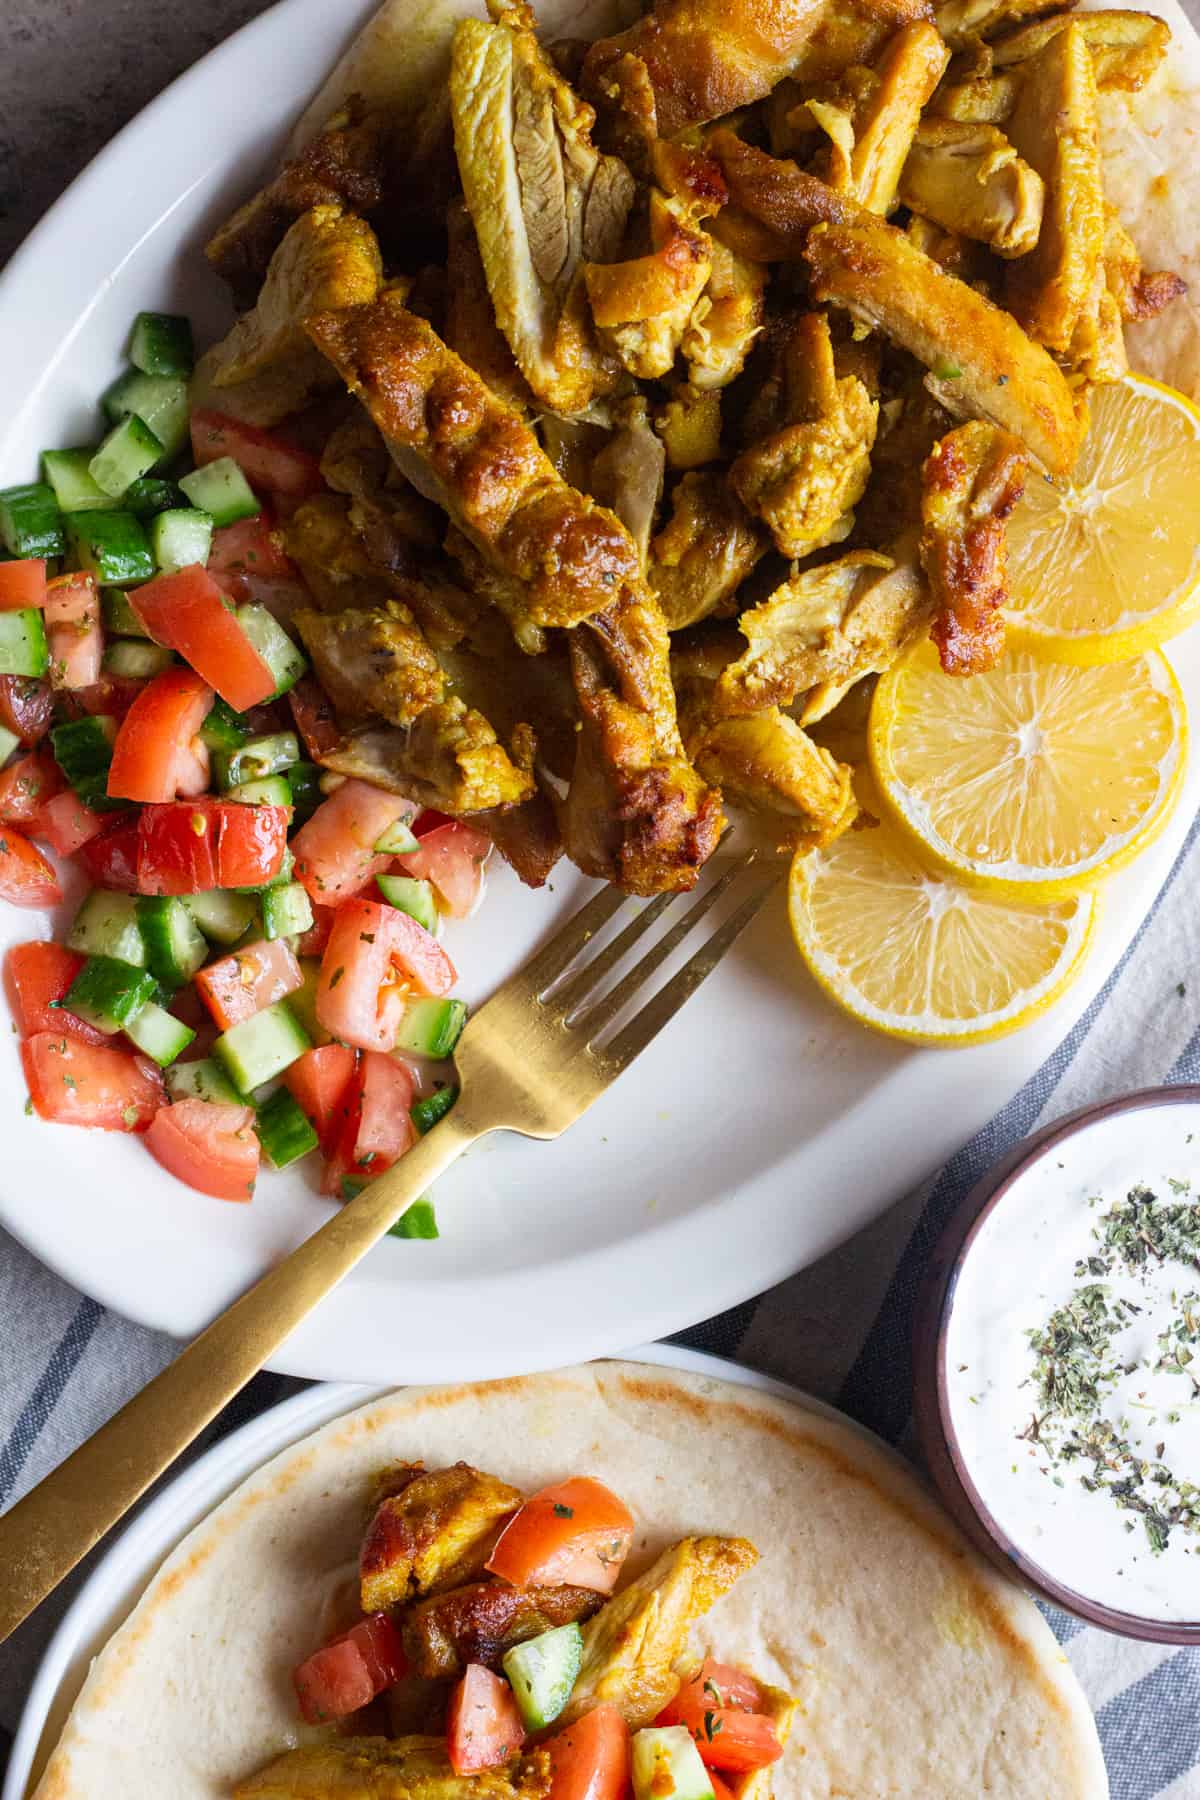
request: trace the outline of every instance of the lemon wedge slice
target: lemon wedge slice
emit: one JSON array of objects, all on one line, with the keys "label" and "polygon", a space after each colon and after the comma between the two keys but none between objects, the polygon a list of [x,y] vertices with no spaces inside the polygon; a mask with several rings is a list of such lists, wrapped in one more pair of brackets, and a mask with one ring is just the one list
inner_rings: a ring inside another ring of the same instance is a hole
[{"label": "lemon wedge slice", "polygon": [[943,676],[931,643],[921,642],[880,679],[873,699],[869,731],[870,762],[886,808],[928,859],[966,882],[1028,900],[1056,899],[1092,884],[1134,858],[1165,824],[1184,774],[1187,731],[1185,702],[1163,653],[1155,650],[1126,663],[1080,667],[1050,662],[1011,647],[995,670],[966,679]]},{"label": "lemon wedge slice", "polygon": [[986,1041],[1020,1029],[1053,1003],[1080,971],[1090,942],[1098,903],[1088,892],[1046,905],[1030,906],[966,887],[925,867],[893,825],[847,833],[825,849],[798,853],[791,866],[788,913],[797,948],[820,987],[860,1022],[893,1036],[932,1045],[957,1046]]},{"label": "lemon wedge slice", "polygon": [[1054,659],[1083,665],[1124,660],[1156,647],[1200,616],[1200,410],[1185,396],[1146,377],[1130,374],[1119,382],[1095,389],[1090,397],[1091,424],[1072,477],[1054,481],[1032,470],[1008,529],[1010,605],[1006,610],[1010,643]]}]

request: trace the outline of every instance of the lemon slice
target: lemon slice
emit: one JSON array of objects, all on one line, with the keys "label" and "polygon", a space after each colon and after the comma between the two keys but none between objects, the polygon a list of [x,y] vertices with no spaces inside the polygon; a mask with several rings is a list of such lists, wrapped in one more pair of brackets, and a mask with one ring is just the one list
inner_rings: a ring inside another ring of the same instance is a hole
[{"label": "lemon slice", "polygon": [[1089,885],[1135,857],[1161,828],[1180,789],[1186,757],[1186,707],[1176,679],[1162,652],[1152,651],[1128,663],[1075,667],[1010,649],[995,670],[966,679],[942,675],[933,647],[926,639],[881,678],[873,699],[869,733],[870,760],[885,805],[930,859],[964,881],[1029,900],[1057,898]]},{"label": "lemon slice", "polygon": [[1024,499],[1010,520],[1008,533],[1011,606],[1006,610],[1011,642],[1051,658],[1083,665],[1126,659],[1158,646],[1200,615],[1200,410],[1185,396],[1146,377],[1130,374],[1119,382],[1093,390],[1090,400],[1091,424],[1072,477],[1054,482],[1031,469]]},{"label": "lemon slice", "polygon": [[823,850],[797,853],[792,865],[789,887],[789,914],[795,942],[823,991],[858,1020],[892,1036],[935,1045],[962,1045],[985,1041],[1016,1030],[1045,1010],[1067,987],[1081,967],[1091,938],[1098,902],[1087,893],[1032,907],[968,888],[923,866],[894,826],[887,824],[846,834]]}]

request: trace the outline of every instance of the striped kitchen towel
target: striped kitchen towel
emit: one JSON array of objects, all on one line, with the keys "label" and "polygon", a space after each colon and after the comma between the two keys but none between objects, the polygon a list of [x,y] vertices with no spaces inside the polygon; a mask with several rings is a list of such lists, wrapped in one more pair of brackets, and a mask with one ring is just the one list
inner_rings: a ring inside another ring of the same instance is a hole
[{"label": "striped kitchen towel", "polygon": [[[1193,827],[1153,910],[1104,989],[1064,1042],[999,1115],[924,1188],[812,1269],[681,1337],[694,1347],[732,1356],[838,1404],[900,1448],[909,1448],[911,1311],[919,1277],[931,1245],[960,1197],[1010,1146],[1038,1126],[1088,1101],[1159,1081],[1200,1081],[1200,820]],[[0,1354],[6,1374],[0,1393],[0,1510],[19,1496],[171,1359],[172,1342],[124,1322],[68,1288],[0,1233]],[[1119,1640],[1052,1611],[1049,1618],[1096,1711],[1115,1800],[1200,1800],[1200,1654]],[[85,1573],[88,1565],[0,1651],[0,1766],[47,1638]],[[301,1385],[266,1374],[206,1433],[205,1444]]]}]

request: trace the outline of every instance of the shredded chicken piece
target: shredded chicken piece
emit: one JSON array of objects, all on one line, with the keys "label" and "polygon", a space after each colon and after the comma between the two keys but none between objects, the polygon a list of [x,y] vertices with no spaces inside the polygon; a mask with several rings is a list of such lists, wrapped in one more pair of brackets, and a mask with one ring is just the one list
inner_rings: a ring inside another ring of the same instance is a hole
[{"label": "shredded chicken piece", "polygon": [[410,611],[398,601],[390,600],[382,607],[362,609],[349,607],[333,614],[302,608],[292,620],[310,653],[322,685],[340,716],[351,720],[377,716],[405,728],[445,696],[446,678]]},{"label": "shredded chicken piece", "polygon": [[841,105],[828,100],[810,99],[807,109],[830,138],[826,175],[830,185],[872,212],[884,216],[896,205],[898,182],[923,109],[931,97],[949,62],[949,52],[932,23],[919,21],[903,28],[891,39],[858,96]]},{"label": "shredded chicken piece", "polygon": [[1089,385],[1098,385],[1120,380],[1128,368],[1120,305],[1108,287],[1104,262],[1099,259],[1093,276],[1092,287],[1079,313],[1069,348],[1061,360],[1065,368],[1078,372]]},{"label": "shredded chicken piece", "polygon": [[321,766],[333,772],[359,778],[454,817],[522,804],[535,790],[531,775],[516,766],[486,719],[455,696],[423,711],[410,728],[372,724],[354,730],[318,759]]},{"label": "shredded chicken piece", "polygon": [[599,338],[627,371],[639,379],[655,380],[669,373],[692,314],[708,282],[711,269],[709,236],[699,228],[700,211],[688,201],[655,189],[650,190],[648,224],[650,251],[628,261],[586,264],[584,274],[589,304]]},{"label": "shredded chicken piece", "polygon": [[767,536],[748,515],[721,473],[687,473],[673,490],[671,517],[653,540],[648,576],[670,631],[680,630],[712,615],[732,611],[738,588],[770,546]]},{"label": "shredded chicken piece", "polygon": [[646,568],[650,541],[663,488],[666,458],[665,446],[650,424],[647,403],[639,396],[620,403],[614,411],[615,429],[593,462],[589,490],[596,499],[609,506],[625,527],[637,547],[643,574]]},{"label": "shredded chicken piece", "polygon": [[500,854],[526,886],[537,888],[543,887],[565,851],[555,807],[546,793],[540,791],[529,800],[517,806],[473,815],[470,823],[491,838]]},{"label": "shredded chicken piece", "polygon": [[594,110],[579,99],[539,46],[528,6],[496,2],[491,23],[464,18],[455,30],[450,79],[456,148],[466,203],[472,218],[497,321],[533,394],[556,412],[579,413],[614,386],[621,370],[613,359],[602,354],[592,338],[582,284],[583,263],[611,261],[621,243],[634,193],[633,177],[617,158],[600,154],[591,141]]},{"label": "shredded chicken piece", "polygon": [[363,1610],[370,1615],[418,1596],[443,1592],[481,1574],[502,1524],[515,1513],[524,1499],[519,1490],[489,1474],[461,1462],[451,1467],[417,1473],[400,1491],[382,1498],[367,1528],[359,1555]]},{"label": "shredded chicken piece", "polygon": [[1162,20],[1145,11],[1099,10],[1090,12],[1068,13],[1030,23],[990,47],[994,68],[1021,71],[1021,66],[1042,50],[1047,42],[1070,24],[1084,37],[1089,49],[1098,91],[1138,92],[1154,74],[1165,55],[1170,38],[1170,29]]},{"label": "shredded chicken piece", "polygon": [[[968,47],[977,39],[988,39],[1018,21],[1053,11],[1062,0],[944,0],[936,7],[934,15],[938,31],[953,49]],[[1066,0],[1070,6],[1077,0]]]},{"label": "shredded chicken piece", "polygon": [[758,1552],[747,1539],[689,1536],[665,1551],[649,1569],[608,1602],[583,1629],[584,1647],[579,1676],[560,1724],[569,1724],[599,1704],[616,1705],[632,1731],[646,1727],[678,1690],[679,1678],[675,1668],[691,1626],[758,1561]]},{"label": "shredded chicken piece", "polygon": [[272,257],[255,308],[238,320],[226,338],[202,356],[192,380],[192,403],[220,406],[255,424],[270,426],[305,407],[322,392],[337,386],[336,373],[307,339],[303,327],[308,316],[328,309],[369,303],[377,297],[382,281],[382,260],[372,229],[360,219],[345,214],[340,204],[315,207],[292,224]]},{"label": "shredded chicken piece", "polygon": [[498,325],[474,226],[465,205],[457,200],[447,210],[447,297],[444,334],[448,345],[502,398],[522,412],[529,411],[532,394],[507,341]]},{"label": "shredded chicken piece", "polygon": [[968,124],[1003,125],[1009,118],[1015,105],[1019,86],[1019,80],[1013,75],[978,76],[959,82],[943,83],[931,101],[927,112],[935,116]]},{"label": "shredded chicken piece", "polygon": [[921,121],[900,180],[900,198],[908,208],[952,232],[984,243],[1005,258],[1024,256],[1036,246],[1041,228],[1045,187],[1039,174],[1018,155],[1006,137],[994,126],[934,118]]},{"label": "shredded chicken piece", "polygon": [[730,200],[713,224],[714,235],[743,257],[756,262],[800,261],[809,230],[820,221],[850,224],[863,212],[849,198],[837,194],[828,184],[788,160],[774,157],[746,142],[729,128],[719,128],[710,135],[707,146],[723,172]]},{"label": "shredded chicken piece", "polygon": [[1006,305],[1034,339],[1059,352],[1069,351],[1079,318],[1093,293],[1103,244],[1105,218],[1100,163],[1096,85],[1086,38],[1071,22],[1023,65],[1020,91],[1006,133],[1020,156],[1041,175],[1046,191],[1042,226],[1035,249],[1007,267],[1004,294]]},{"label": "shredded chicken piece", "polygon": [[507,1650],[546,1631],[591,1618],[603,1603],[603,1597],[593,1590],[569,1586],[515,1587],[506,1582],[480,1581],[430,1597],[407,1609],[401,1620],[402,1641],[412,1673],[427,1679],[455,1679],[469,1662],[498,1670]]},{"label": "shredded chicken piece", "polygon": [[562,481],[527,424],[442,343],[430,326],[385,292],[374,306],[320,315],[309,322],[310,335],[372,415],[400,468],[417,489],[443,507],[464,537],[505,577],[520,585],[529,616],[539,625],[572,625],[609,607],[640,574],[636,549],[616,517]]},{"label": "shredded chicken piece", "polygon": [[866,489],[879,409],[860,380],[852,375],[837,381],[828,322],[822,315],[810,314],[798,320],[788,347],[789,369],[798,368],[787,384],[795,389],[806,376],[810,390],[793,412],[793,422],[742,453],[730,468],[729,482],[747,510],[766,524],[781,555],[797,558],[845,538],[854,524],[851,510]]},{"label": "shredded chicken piece", "polygon": [[757,811],[781,815],[788,820],[790,843],[797,848],[827,845],[851,826],[858,812],[850,769],[812,741],[798,723],[775,706],[756,713],[708,722],[687,740],[697,768],[731,797]]},{"label": "shredded chicken piece", "polygon": [[1008,434],[977,419],[956,428],[939,441],[923,467],[923,527],[919,553],[937,605],[931,633],[938,648],[942,669],[947,674],[968,675],[994,668],[1004,649],[1004,624],[999,610],[1008,600],[1006,569],[1006,523],[1024,490],[1025,458],[1019,443]]},{"label": "shredded chicken piece", "polygon": [[1164,271],[1148,273],[1144,271],[1136,247],[1111,206],[1106,205],[1103,261],[1106,287],[1116,303],[1121,317],[1126,321],[1143,321],[1154,317],[1169,304],[1186,293],[1186,284],[1178,275]]},{"label": "shredded chicken piece", "polygon": [[551,1773],[548,1753],[542,1750],[473,1775],[457,1776],[449,1764],[445,1737],[405,1736],[389,1740],[381,1737],[345,1738],[289,1750],[233,1789],[233,1800],[548,1800]]},{"label": "shredded chicken piece", "polygon": [[690,383],[675,385],[661,411],[655,415],[654,426],[663,442],[667,465],[675,470],[692,470],[716,461],[720,454],[721,430],[721,397],[718,388],[697,388]]},{"label": "shredded chicken piece", "polygon": [[708,245],[710,272],[706,286],[693,309],[679,346],[689,366],[689,380],[696,389],[709,390],[726,386],[740,374],[764,320],[767,272],[761,265],[739,256],[723,243],[710,237]]},{"label": "shredded chicken piece", "polygon": [[283,528],[283,540],[288,555],[298,566],[318,607],[333,614],[352,606],[382,606],[395,596],[395,582],[374,565],[351,521],[351,503],[344,496],[320,492],[300,506]]},{"label": "shredded chicken piece", "polygon": [[350,517],[355,529],[382,545],[387,538],[393,540],[390,550],[382,551],[373,559],[398,568],[404,559],[399,545],[429,551],[439,546],[444,527],[439,511],[406,481],[391,458],[383,438],[364,409],[356,406],[351,415],[329,436],[321,460],[321,473],[329,488],[352,499]]}]

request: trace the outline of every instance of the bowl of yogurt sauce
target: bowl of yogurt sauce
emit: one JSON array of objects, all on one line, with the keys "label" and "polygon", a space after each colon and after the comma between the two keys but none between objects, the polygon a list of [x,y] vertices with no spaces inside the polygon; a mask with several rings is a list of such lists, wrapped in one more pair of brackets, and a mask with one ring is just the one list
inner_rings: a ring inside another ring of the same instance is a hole
[{"label": "bowl of yogurt sauce", "polygon": [[1018,1146],[965,1200],[934,1253],[917,1308],[914,1414],[922,1451],[943,1499],[969,1537],[1010,1575],[1052,1603],[1106,1630],[1163,1643],[1200,1644],[1200,1086],[1134,1092],[1061,1119]]}]

